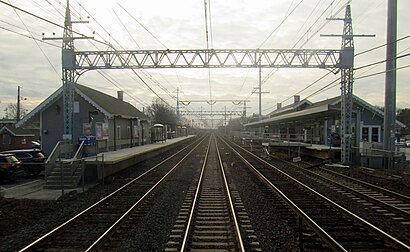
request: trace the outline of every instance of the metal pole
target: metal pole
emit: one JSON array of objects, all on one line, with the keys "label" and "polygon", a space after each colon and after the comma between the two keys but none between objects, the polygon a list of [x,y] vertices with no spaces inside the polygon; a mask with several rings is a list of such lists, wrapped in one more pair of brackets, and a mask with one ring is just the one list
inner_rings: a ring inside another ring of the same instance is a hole
[{"label": "metal pole", "polygon": [[62,195],[64,196],[65,193],[64,188],[64,176],[63,172],[64,174],[63,163],[61,161],[61,157],[59,157],[59,162],[61,174],[61,185]]},{"label": "metal pole", "polygon": [[18,89],[17,102],[16,120],[17,119],[16,121],[19,121],[20,119],[20,113],[21,109],[20,104],[21,97],[20,96],[20,91],[21,87],[19,86],[18,85]]},{"label": "metal pole", "polygon": [[103,185],[105,185],[105,173],[104,158],[104,153],[102,153],[102,167],[101,165],[102,169],[102,173]]},{"label": "metal pole", "polygon": [[261,102],[262,97],[262,93],[261,84],[262,86],[261,79],[262,72],[261,67],[261,62],[259,59],[259,120],[263,119],[262,118],[262,100]]},{"label": "metal pole", "polygon": [[117,134],[116,129],[116,116],[113,117],[114,130],[113,128],[114,132],[114,147],[113,148],[115,152],[116,150],[116,132]]},{"label": "metal pole", "polygon": [[82,190],[84,193],[85,189],[85,176],[84,178],[85,172],[85,160],[83,159],[81,159],[82,167]]},{"label": "metal pole", "polygon": [[395,123],[396,117],[396,68],[397,42],[397,0],[388,0],[387,27],[387,40],[386,59],[385,92],[384,126],[383,136],[384,148],[387,152],[387,168],[393,168],[393,162],[391,154],[394,150]]}]

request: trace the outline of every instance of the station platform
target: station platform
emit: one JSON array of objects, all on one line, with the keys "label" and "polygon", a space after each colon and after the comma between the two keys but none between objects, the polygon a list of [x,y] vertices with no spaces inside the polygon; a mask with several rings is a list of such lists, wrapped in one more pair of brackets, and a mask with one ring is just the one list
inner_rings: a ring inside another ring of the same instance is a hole
[{"label": "station platform", "polygon": [[285,142],[287,141],[280,143],[273,142],[268,144],[274,148],[287,148],[294,152],[300,153],[300,154],[314,157],[326,160],[328,159],[335,160],[340,159],[340,157],[341,147],[334,147],[325,145],[311,144],[302,143],[296,142]]},{"label": "station platform", "polygon": [[88,181],[100,180],[105,177],[109,176],[119,171],[132,166],[136,164],[163,153],[184,143],[197,136],[193,135],[188,136],[169,139],[163,142],[158,142],[146,145],[106,152],[101,153],[96,156],[93,156],[85,159],[85,179]]},{"label": "station platform", "polygon": [[290,141],[273,141],[269,139],[257,138],[242,138],[241,140],[242,142],[260,145],[269,146],[274,153],[274,149],[286,149],[296,153],[300,153],[300,154],[314,157],[327,160],[328,159],[335,160],[340,159],[341,147],[336,147],[324,145],[312,144],[300,142]]},{"label": "station platform", "polygon": [[[180,137],[172,139],[168,139],[164,142],[158,142],[151,144],[102,153],[96,156],[85,158],[85,172],[84,176],[86,182],[84,188],[81,184],[76,188],[68,189],[64,189],[64,194],[80,193],[94,186],[102,178],[110,176],[116,172],[129,167],[165,152],[182,144],[193,139],[196,135],[191,135],[184,137]],[[52,189],[45,189],[45,178],[39,178],[31,181],[22,180],[16,184],[12,184],[0,186],[0,196],[7,198],[25,199],[48,200],[56,200],[62,197],[62,191],[60,188]]]}]

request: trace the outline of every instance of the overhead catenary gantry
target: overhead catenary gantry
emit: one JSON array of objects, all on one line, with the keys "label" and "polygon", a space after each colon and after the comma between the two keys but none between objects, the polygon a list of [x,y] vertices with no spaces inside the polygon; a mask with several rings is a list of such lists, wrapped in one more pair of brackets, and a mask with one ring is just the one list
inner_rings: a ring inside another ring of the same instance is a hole
[{"label": "overhead catenary gantry", "polygon": [[205,111],[199,110],[201,111],[180,111],[181,116],[182,115],[186,115],[201,116],[211,116],[209,117],[218,116],[243,116],[243,112],[241,111],[234,111],[230,110],[222,111],[209,111],[203,110]]},{"label": "overhead catenary gantry", "polygon": [[[158,50],[135,50],[87,51],[76,51],[74,47],[74,40],[69,5],[69,0],[67,4],[62,54],[64,105],[64,139],[72,140],[73,125],[74,89],[76,81],[81,74],[89,70],[106,69],[142,69],[165,68],[318,68],[327,69],[335,73],[342,70],[341,93],[344,104],[342,115],[342,131],[342,163],[350,163],[351,137],[351,127],[349,123],[351,119],[351,111],[353,76],[352,77],[354,52],[353,47],[345,46],[338,50],[321,49],[206,49],[172,50],[168,49]],[[351,27],[351,16],[345,18],[345,27]],[[345,13],[350,13],[350,5]]]},{"label": "overhead catenary gantry", "polygon": [[323,50],[317,49],[313,50],[305,49],[224,49],[173,50],[165,49],[163,50],[140,50],[110,51],[76,51],[71,55],[72,61],[76,70],[114,69],[139,69],[162,68],[256,68],[324,68],[336,71],[346,62],[340,60],[343,55],[343,50]]}]

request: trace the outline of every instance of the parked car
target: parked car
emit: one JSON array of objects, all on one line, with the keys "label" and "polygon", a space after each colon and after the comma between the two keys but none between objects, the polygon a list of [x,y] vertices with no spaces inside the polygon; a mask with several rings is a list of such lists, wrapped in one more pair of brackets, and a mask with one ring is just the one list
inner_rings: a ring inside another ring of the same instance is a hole
[{"label": "parked car", "polygon": [[401,138],[399,139],[395,139],[395,146],[400,147],[405,147],[405,145],[406,147],[405,140]]},{"label": "parked car", "polygon": [[405,146],[408,148],[410,148],[410,140],[406,140],[405,142]]},{"label": "parked car", "polygon": [[22,166],[21,165],[21,161],[18,160],[17,157],[12,154],[0,154],[0,180],[5,180],[14,181],[19,176],[21,176],[25,174],[25,172]]},{"label": "parked car", "polygon": [[22,163],[22,165],[27,175],[37,175],[42,171],[45,169],[45,162],[47,159],[46,155],[39,149],[33,148],[35,149],[29,149],[11,150],[0,152],[3,153],[9,153],[15,155]]},{"label": "parked car", "polygon": [[32,145],[32,148],[41,148],[41,145],[39,141],[31,141]]}]

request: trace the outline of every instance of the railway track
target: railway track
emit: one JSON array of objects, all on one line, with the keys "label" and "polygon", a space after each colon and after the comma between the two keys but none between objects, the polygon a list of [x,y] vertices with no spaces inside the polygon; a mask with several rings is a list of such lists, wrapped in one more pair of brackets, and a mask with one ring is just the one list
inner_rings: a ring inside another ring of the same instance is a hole
[{"label": "railway track", "polygon": [[197,148],[202,144],[205,138],[204,137],[187,146],[173,155],[167,158],[144,173],[81,212],[61,225],[57,227],[20,250],[21,251],[94,251],[100,248],[127,220],[144,202],[167,177]]},{"label": "railway track", "polygon": [[382,212],[394,219],[406,225],[410,225],[410,197],[366,182],[358,180],[353,178],[330,170],[325,168],[315,168],[313,171],[307,171],[311,174],[314,174],[319,178],[340,188],[344,191],[349,192],[354,195],[373,203],[370,206],[379,212]]},{"label": "railway track", "polygon": [[[239,193],[231,188],[229,184],[215,137],[211,137],[208,149],[202,167],[201,172],[197,180],[190,188],[170,236],[170,238],[164,251],[254,251],[260,251],[259,245],[254,234],[248,217],[240,200]],[[243,236],[245,236],[246,243],[245,244]]]},{"label": "railway track", "polygon": [[307,162],[301,167],[308,167],[304,170],[299,166],[274,156],[270,156],[269,162],[288,174],[295,176],[304,181],[309,180],[311,185],[321,185],[327,189],[326,193],[332,195],[338,194],[340,198],[346,198],[363,209],[360,212],[362,217],[377,226],[386,228],[405,243],[410,244],[410,238],[406,234],[410,229],[410,197],[354,178],[344,175],[322,167],[324,165],[313,165]]},{"label": "railway track", "polygon": [[298,223],[300,234],[301,249],[318,251],[317,250],[352,251],[358,250],[377,251],[409,251],[410,247],[402,242],[364,220],[353,213],[348,211],[302,183],[291,177],[279,169],[253,154],[235,144],[225,142],[232,150],[259,178],[270,190],[274,192],[273,200],[277,206],[291,222],[290,212],[293,212],[293,219],[298,219]]}]

